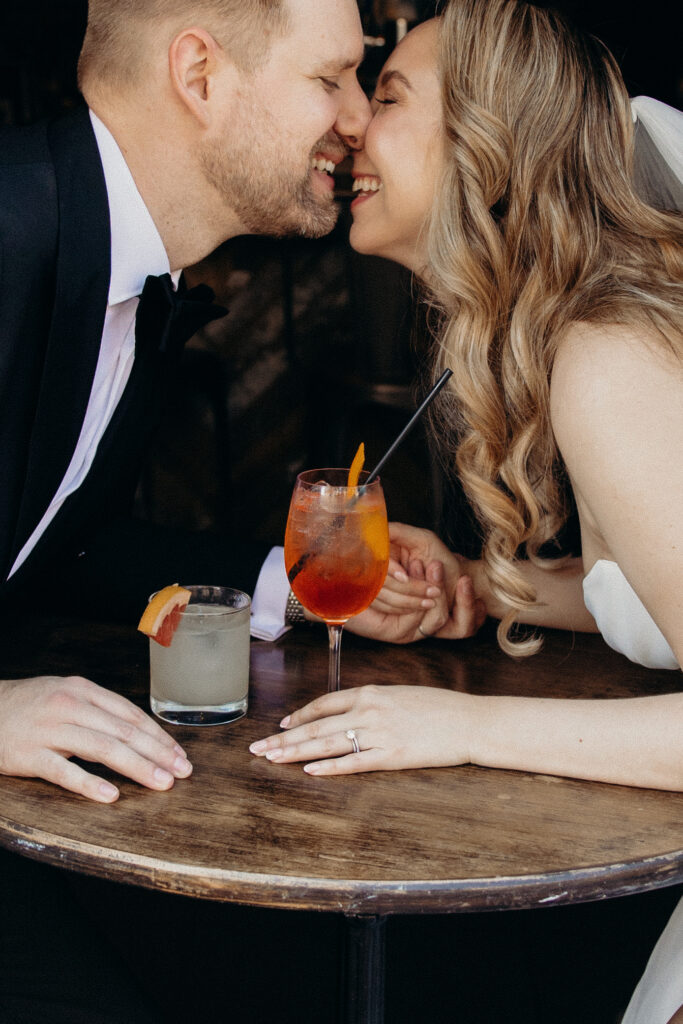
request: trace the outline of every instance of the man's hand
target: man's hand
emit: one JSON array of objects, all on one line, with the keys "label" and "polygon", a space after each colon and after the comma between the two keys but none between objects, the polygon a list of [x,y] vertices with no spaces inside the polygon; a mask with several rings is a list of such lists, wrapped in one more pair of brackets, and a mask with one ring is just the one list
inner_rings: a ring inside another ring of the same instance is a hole
[{"label": "man's hand", "polygon": [[43,676],[23,680],[0,680],[0,774],[40,778],[95,801],[110,803],[118,798],[119,792],[115,786],[72,762],[72,757],[103,765],[151,789],[168,790],[176,779],[191,775],[192,767],[183,750],[153,719],[125,698],[80,677]]}]

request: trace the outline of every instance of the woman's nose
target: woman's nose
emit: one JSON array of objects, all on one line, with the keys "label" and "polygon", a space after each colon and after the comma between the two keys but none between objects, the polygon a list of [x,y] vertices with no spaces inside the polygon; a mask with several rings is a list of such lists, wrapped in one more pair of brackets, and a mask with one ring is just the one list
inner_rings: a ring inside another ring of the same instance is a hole
[{"label": "woman's nose", "polygon": [[365,132],[372,116],[370,104],[357,79],[353,86],[349,88],[341,107],[335,126],[335,130],[347,143],[351,149],[356,150],[362,148]]}]

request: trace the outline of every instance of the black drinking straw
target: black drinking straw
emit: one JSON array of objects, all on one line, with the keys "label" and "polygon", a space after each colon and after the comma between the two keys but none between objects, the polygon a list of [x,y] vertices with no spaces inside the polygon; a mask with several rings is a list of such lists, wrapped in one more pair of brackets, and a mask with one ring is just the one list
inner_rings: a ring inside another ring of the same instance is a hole
[{"label": "black drinking straw", "polygon": [[[358,490],[358,495],[352,499],[353,505],[363,493],[365,489],[377,476],[382,468],[416,423],[425,410],[434,399],[438,393],[452,375],[452,371],[447,368],[381,459]],[[290,585],[302,569],[313,553],[306,551],[291,568],[288,574],[288,578]]]},{"label": "black drinking straw", "polygon": [[452,370],[446,369],[437,382],[392,444],[376,466],[369,475],[362,486],[365,487],[371,483],[376,477],[381,469],[404,439],[416,423],[425,410],[433,400],[441,389],[452,375]]}]

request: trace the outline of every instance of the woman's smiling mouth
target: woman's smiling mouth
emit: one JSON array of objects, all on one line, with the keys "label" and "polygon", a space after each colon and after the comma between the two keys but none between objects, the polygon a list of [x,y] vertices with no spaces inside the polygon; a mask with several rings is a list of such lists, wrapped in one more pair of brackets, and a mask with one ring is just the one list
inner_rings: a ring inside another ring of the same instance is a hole
[{"label": "woman's smiling mouth", "polygon": [[360,175],[353,178],[352,191],[355,193],[359,193],[350,205],[355,206],[359,203],[370,198],[383,188],[383,184],[380,178],[375,175]]}]

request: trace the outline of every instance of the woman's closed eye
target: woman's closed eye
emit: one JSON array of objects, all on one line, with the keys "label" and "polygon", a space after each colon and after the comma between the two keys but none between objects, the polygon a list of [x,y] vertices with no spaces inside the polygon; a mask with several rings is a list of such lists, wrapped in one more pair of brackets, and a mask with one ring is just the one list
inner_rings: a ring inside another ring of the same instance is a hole
[{"label": "woman's closed eye", "polygon": [[381,98],[375,95],[372,101],[384,106],[395,104],[397,101],[392,97],[386,96]]}]

